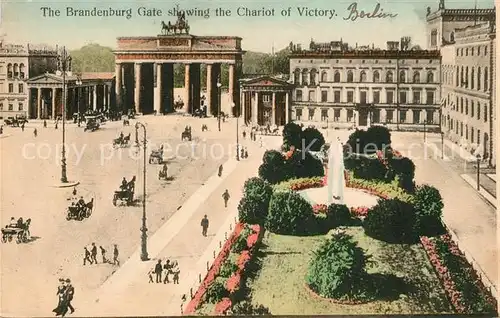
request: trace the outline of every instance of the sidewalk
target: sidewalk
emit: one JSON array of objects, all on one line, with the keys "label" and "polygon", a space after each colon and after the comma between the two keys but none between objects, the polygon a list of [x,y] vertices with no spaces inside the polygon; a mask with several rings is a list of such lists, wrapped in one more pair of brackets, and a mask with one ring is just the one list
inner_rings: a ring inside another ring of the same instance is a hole
[{"label": "sidewalk", "polygon": [[[147,262],[140,261],[140,249],[87,300],[76,304],[78,308],[78,315],[87,316],[135,316],[180,315],[182,302],[181,298],[185,293],[187,300],[185,304],[190,301],[190,288],[194,294],[199,284],[200,275],[203,280],[207,270],[207,262],[210,266],[214,258],[214,251],[217,255],[221,245],[234,227],[238,204],[242,194],[242,187],[245,180],[256,175],[265,148],[258,148],[258,143],[246,143],[251,158],[238,162],[233,159],[224,165],[223,179],[213,175],[176,213],[172,218],[149,239],[148,246],[151,260]],[[166,258],[178,261],[181,272],[179,285],[148,283],[148,272],[160,258],[163,264]],[[200,221],[206,213],[210,221],[208,237],[202,237],[201,232]],[[227,209],[223,206],[222,193],[228,188],[231,196]]]}]

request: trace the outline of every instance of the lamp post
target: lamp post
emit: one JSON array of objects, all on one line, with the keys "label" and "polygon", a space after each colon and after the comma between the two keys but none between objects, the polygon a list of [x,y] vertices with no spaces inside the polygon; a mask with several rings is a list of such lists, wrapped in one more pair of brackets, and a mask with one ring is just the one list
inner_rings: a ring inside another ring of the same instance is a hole
[{"label": "lamp post", "polygon": [[61,164],[61,179],[60,179],[62,183],[68,183],[67,174],[66,160],[65,137],[65,132],[66,110],[66,72],[71,70],[71,62],[72,58],[69,55],[64,46],[62,52],[57,56],[58,66],[59,69],[62,73],[63,82],[63,86],[62,91],[63,89],[62,108],[62,141]]},{"label": "lamp post", "polygon": [[[80,126],[80,118],[81,120],[80,113],[80,93],[81,93],[80,89],[79,89],[77,105],[77,124],[79,128]],[[77,79],[75,83],[79,88],[82,84],[82,81],[80,76],[77,76]]]},{"label": "lamp post", "polygon": [[445,132],[441,131],[441,159],[444,160],[444,133]]},{"label": "lamp post", "polygon": [[424,123],[424,143],[426,143],[426,128],[427,120],[424,120],[423,125]]},{"label": "lamp post", "polygon": [[218,130],[221,131],[221,117],[220,119],[221,111],[221,87],[222,85],[219,80],[217,83],[218,93],[218,126]]},{"label": "lamp post", "polygon": [[477,191],[480,191],[480,165],[481,155],[479,154],[476,155],[477,172]]},{"label": "lamp post", "polygon": [[[239,110],[236,110],[235,108],[236,116],[236,143],[237,141],[236,150],[236,160],[238,161],[240,160],[239,151]],[[235,104],[233,101],[232,104],[233,110],[235,106]]]},{"label": "lamp post", "polygon": [[140,257],[143,262],[149,260],[147,249],[147,232],[148,230],[146,224],[146,154],[147,134],[145,125],[139,122],[136,122],[135,127],[136,132],[136,136],[138,136],[139,127],[143,128],[144,135],[143,144],[144,151],[143,166],[143,203],[142,201],[143,209],[142,219],[141,236],[141,253]]}]

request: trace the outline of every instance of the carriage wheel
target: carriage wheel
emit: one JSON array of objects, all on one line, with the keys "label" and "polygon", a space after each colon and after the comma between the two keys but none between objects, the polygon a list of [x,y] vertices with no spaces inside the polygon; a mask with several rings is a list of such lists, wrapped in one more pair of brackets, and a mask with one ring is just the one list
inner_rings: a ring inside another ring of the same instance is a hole
[{"label": "carriage wheel", "polygon": [[11,234],[9,234],[8,237],[8,242],[11,242],[12,240],[13,239]]},{"label": "carriage wheel", "polygon": [[67,219],[68,221],[72,219],[71,218],[70,213],[67,213],[66,217],[66,221]]},{"label": "carriage wheel", "polygon": [[86,211],[82,209],[82,210],[79,211],[78,215],[79,221],[82,221],[86,216]]},{"label": "carriage wheel", "polygon": [[2,237],[2,241],[3,243],[7,242],[7,238],[5,234],[3,234]]}]

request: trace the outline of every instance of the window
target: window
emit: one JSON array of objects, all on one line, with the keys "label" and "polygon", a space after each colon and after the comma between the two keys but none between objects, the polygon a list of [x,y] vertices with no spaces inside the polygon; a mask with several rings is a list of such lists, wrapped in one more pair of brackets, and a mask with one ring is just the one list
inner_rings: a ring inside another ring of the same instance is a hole
[{"label": "window", "polygon": [[464,100],[461,96],[460,101],[460,113],[463,113],[464,111]]},{"label": "window", "polygon": [[460,76],[459,68],[460,67],[456,66],[456,85],[457,87],[460,86],[459,76]]},{"label": "window", "polygon": [[468,99],[465,99],[465,115],[468,115]]},{"label": "window", "polygon": [[14,89],[13,83],[9,83],[8,87],[8,91],[9,93],[13,93]]},{"label": "window", "polygon": [[341,113],[340,109],[335,109],[334,112],[334,121],[336,121],[336,122],[340,120],[340,113]]},{"label": "window", "polygon": [[327,82],[328,80],[327,72],[325,71],[323,71],[321,75],[321,81],[323,82]]},{"label": "window", "polygon": [[468,126],[466,123],[465,128],[465,137],[467,141],[468,139],[468,134],[469,136],[468,131]]},{"label": "window", "polygon": [[296,114],[296,120],[300,121],[302,116],[302,109],[298,108],[298,110],[297,108],[295,112]]},{"label": "window", "polygon": [[25,77],[25,66],[22,62],[20,65],[20,79],[24,79]]},{"label": "window", "polygon": [[399,103],[402,104],[406,104],[407,102],[407,92],[405,91],[400,91],[399,94]]},{"label": "window", "polygon": [[488,111],[487,104],[485,104],[484,107],[484,114],[483,118],[484,122],[487,122],[488,115]]},{"label": "window", "polygon": [[349,70],[347,74],[347,82],[353,82],[353,72]]},{"label": "window", "polygon": [[477,89],[480,90],[481,88],[481,68],[479,67],[478,66],[477,82]]},{"label": "window", "polygon": [[416,83],[420,83],[420,73],[417,71],[415,71],[413,77],[413,82]]},{"label": "window", "polygon": [[420,110],[413,110],[413,123],[415,124],[419,124],[420,122]]},{"label": "window", "polygon": [[427,93],[426,104],[430,105],[435,103],[434,100],[434,91],[427,91]]},{"label": "window", "polygon": [[317,73],[315,69],[312,69],[310,75],[310,84],[311,86],[315,86],[316,84],[316,77]]},{"label": "window", "polygon": [[393,118],[394,112],[393,110],[386,110],[386,121],[387,123],[391,123],[393,122]]},{"label": "window", "polygon": [[349,103],[353,103],[354,101],[354,92],[352,91],[348,91],[347,94],[347,102]]},{"label": "window", "polygon": [[435,29],[431,31],[430,40],[431,38],[431,46],[437,46],[437,30]]},{"label": "window", "polygon": [[24,87],[22,83],[21,82],[18,86],[19,93],[24,93]]},{"label": "window", "polygon": [[264,94],[262,97],[262,101],[267,103],[271,101],[271,96],[267,94]]},{"label": "window", "polygon": [[308,111],[308,120],[311,121],[312,121],[314,117],[315,109],[313,108],[309,108]]},{"label": "window", "polygon": [[463,66],[461,66],[460,71],[460,82],[459,86],[462,87],[464,84],[464,70]]},{"label": "window", "polygon": [[427,118],[426,117],[427,124],[434,124],[434,110],[427,110],[426,116]]},{"label": "window", "polygon": [[468,56],[469,49],[467,47],[466,49],[465,53],[466,51],[465,56]]},{"label": "window", "polygon": [[360,103],[362,104],[366,104],[367,102],[367,92],[365,91],[360,91]]},{"label": "window", "polygon": [[471,138],[471,142],[474,142],[474,127],[471,127],[471,137],[470,140]]},{"label": "window", "polygon": [[487,51],[488,47],[486,45],[484,48],[484,56],[487,56]]},{"label": "window", "polygon": [[296,93],[296,101],[302,101],[303,99],[303,97],[302,90],[297,90]]},{"label": "window", "polygon": [[340,82],[340,72],[338,71],[336,71],[334,75],[334,82]]},{"label": "window", "polygon": [[9,63],[7,66],[7,76],[8,78],[12,78],[13,76],[13,68],[12,64]]},{"label": "window", "polygon": [[296,84],[300,84],[300,70],[298,69],[297,68],[294,72],[294,83]]},{"label": "window", "polygon": [[471,69],[471,75],[470,88],[473,89],[474,89],[475,77],[474,79],[475,75],[475,71],[473,66]]},{"label": "window", "polygon": [[347,110],[347,121],[349,122],[353,121],[353,117],[354,113],[353,110]]},{"label": "window", "polygon": [[471,117],[474,117],[475,113],[475,107],[474,102],[475,101],[471,100]]},{"label": "window", "polygon": [[341,92],[339,91],[334,91],[334,102],[336,103],[340,103],[341,97]]},{"label": "window", "polygon": [[315,94],[316,96],[316,94],[315,90],[309,90],[308,95],[308,101],[316,101]]},{"label": "window", "polygon": [[405,71],[400,71],[399,78],[399,79],[401,83],[405,83],[406,81],[406,75]]},{"label": "window", "polygon": [[326,121],[328,118],[328,109],[322,109],[321,112],[321,121]]},{"label": "window", "polygon": [[481,142],[481,137],[480,139],[481,133],[481,132],[478,128],[477,135],[477,144],[480,144]]},{"label": "window", "polygon": [[19,66],[16,62],[16,64],[14,64],[14,77],[17,78],[19,77]]},{"label": "window", "polygon": [[373,123],[380,123],[380,111],[379,109],[375,109],[374,111],[373,109],[372,115],[372,119]]},{"label": "window", "polygon": [[3,103],[0,103],[0,111],[3,111]]},{"label": "window", "polygon": [[304,69],[302,72],[302,84],[303,86],[307,86],[308,84],[308,80],[309,74],[307,70],[308,69]]},{"label": "window", "polygon": [[450,42],[454,42],[455,41],[454,38],[454,32],[451,32],[450,35]]},{"label": "window", "polygon": [[480,53],[480,47],[477,47],[477,54],[479,57]]},{"label": "window", "polygon": [[408,111],[404,110],[400,110],[399,113],[399,119],[400,123],[405,123],[406,121],[406,112]]},{"label": "window", "polygon": [[485,67],[484,72],[484,83],[483,87],[484,91],[488,91],[489,87],[488,86],[488,69],[489,68]]},{"label": "window", "polygon": [[19,103],[18,105],[18,109],[19,111],[23,111],[23,103]]},{"label": "window", "polygon": [[414,91],[413,94],[413,103],[416,104],[420,104],[421,102],[421,92],[419,91]]},{"label": "window", "polygon": [[360,82],[366,82],[366,80],[367,76],[365,71],[361,71],[360,76]]},{"label": "window", "polygon": [[373,91],[373,103],[378,104],[380,103],[380,92],[378,91]]},{"label": "window", "polygon": [[8,106],[8,110],[11,111],[13,111],[13,104],[9,104]]},{"label": "window", "polygon": [[392,71],[388,71],[386,75],[386,82],[391,83],[393,82],[393,75]]},{"label": "window", "polygon": [[469,74],[468,67],[467,65],[465,69],[465,73],[464,77],[465,76],[464,80],[465,82],[464,84],[467,89],[469,86]]},{"label": "window", "polygon": [[479,103],[477,106],[477,119],[480,120],[481,118],[481,109]]},{"label": "window", "polygon": [[463,124],[461,121],[460,126],[460,136],[463,137],[463,127],[464,129]]},{"label": "window", "polygon": [[386,103],[389,104],[393,104],[394,100],[394,92],[392,91],[387,91],[386,94]]},{"label": "window", "polygon": [[328,98],[328,92],[324,90],[325,91],[321,91],[321,102],[327,102]]},{"label": "window", "polygon": [[434,81],[434,75],[432,71],[429,71],[427,74],[427,83],[433,83]]},{"label": "window", "polygon": [[374,71],[373,76],[373,82],[380,82],[380,73],[378,71]]}]

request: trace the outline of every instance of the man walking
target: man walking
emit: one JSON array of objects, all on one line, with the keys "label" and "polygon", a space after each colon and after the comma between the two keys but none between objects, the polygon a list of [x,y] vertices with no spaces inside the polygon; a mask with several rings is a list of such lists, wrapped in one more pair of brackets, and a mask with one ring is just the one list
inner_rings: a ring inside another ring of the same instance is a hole
[{"label": "man walking", "polygon": [[84,247],[84,256],[83,265],[86,265],[87,261],[88,262],[91,264],[93,264],[93,262],[90,257],[91,255],[87,248],[88,247]]},{"label": "man walking", "polygon": [[35,128],[33,133],[35,138],[36,136],[37,138],[37,129]]},{"label": "man walking", "polygon": [[170,283],[169,279],[169,275],[171,270],[172,265],[171,267],[170,261],[171,260],[167,259],[165,265],[164,263],[165,277],[163,283],[166,284],[166,283]]},{"label": "man walking", "polygon": [[103,263],[107,263],[106,255],[104,254],[106,254],[106,250],[101,246],[99,246],[101,253],[102,257],[102,261]]},{"label": "man walking", "polygon": [[224,193],[223,192],[222,197],[224,201],[225,206],[227,209],[227,204],[230,197],[228,190],[227,188]]},{"label": "man walking", "polygon": [[159,259],[155,267],[156,281],[156,283],[161,283],[162,281],[162,273],[163,267],[161,263],[161,259],[160,261]]},{"label": "man walking", "polygon": [[96,255],[97,257],[97,248],[95,244],[96,243],[92,243],[91,256],[91,261],[92,259],[93,263],[97,264],[98,263],[97,260]]},{"label": "man walking", "polygon": [[223,165],[221,164],[218,169],[218,176],[221,177],[222,175],[223,169]]},{"label": "man walking", "polygon": [[119,253],[117,246],[117,244],[114,244],[113,257],[113,263],[114,265],[118,265],[120,264],[118,259]]},{"label": "man walking", "polygon": [[209,221],[206,214],[205,216],[204,214],[204,218],[201,220],[202,234],[202,235],[206,237],[207,235],[207,230],[209,226]]},{"label": "man walking", "polygon": [[75,310],[73,306],[71,304],[72,299],[73,301],[74,292],[74,288],[71,283],[70,279],[66,279],[66,287],[65,291],[66,297],[67,306],[70,310],[70,313],[73,313]]}]

